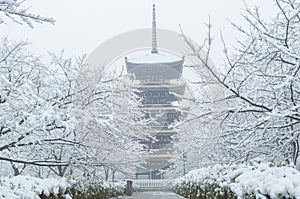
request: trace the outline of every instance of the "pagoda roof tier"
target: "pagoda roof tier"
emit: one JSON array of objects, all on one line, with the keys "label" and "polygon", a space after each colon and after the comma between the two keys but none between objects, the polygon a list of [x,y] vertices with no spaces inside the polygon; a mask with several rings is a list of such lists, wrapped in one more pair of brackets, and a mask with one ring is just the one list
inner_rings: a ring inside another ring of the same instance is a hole
[{"label": "pagoda roof tier", "polygon": [[162,134],[173,135],[177,133],[176,130],[172,129],[173,130],[169,129],[171,130],[152,130],[146,131],[146,133],[158,135]]},{"label": "pagoda roof tier", "polygon": [[151,63],[151,62],[140,63],[132,62],[127,59],[126,58],[125,62],[127,70],[128,73],[133,74],[134,74],[136,80],[147,80],[147,75],[157,76],[161,75],[161,78],[170,80],[173,79],[179,79],[182,75],[183,66],[184,60],[171,61],[167,62],[155,62]]},{"label": "pagoda roof tier", "polygon": [[168,148],[163,148],[159,149],[160,153],[161,151],[163,155],[164,152],[165,154],[169,154],[174,152],[174,148],[170,147]]},{"label": "pagoda roof tier", "polygon": [[149,150],[150,152],[144,156],[147,160],[148,157],[149,159],[154,157],[155,159],[157,156],[157,159],[161,158],[165,159],[163,158],[168,158],[172,156],[173,156],[174,150],[174,149],[170,147],[171,148],[165,148],[155,149],[151,149]]},{"label": "pagoda roof tier", "polygon": [[177,83],[179,84],[174,83],[170,84],[169,83],[165,83],[149,82],[151,83],[141,84],[128,84],[129,87],[136,88],[140,88],[155,89],[170,88],[185,87],[186,85],[187,84],[183,82]]},{"label": "pagoda roof tier", "polygon": [[145,158],[150,157],[150,158],[154,157],[155,159],[155,157],[160,158],[166,158],[170,157],[174,155],[174,150],[175,152],[174,148],[170,147],[163,147],[159,149],[152,149],[148,150],[150,151],[149,153],[144,155]]},{"label": "pagoda roof tier", "polygon": [[177,83],[179,84],[173,83],[172,84],[166,83],[156,83],[138,84],[128,84],[127,86],[131,88],[142,90],[155,90],[168,89],[170,91],[175,93],[179,95],[184,95],[185,91],[186,83],[182,82]]},{"label": "pagoda roof tier", "polygon": [[146,154],[148,155],[144,155],[144,158],[152,160],[153,159],[171,159],[173,156],[170,154]]},{"label": "pagoda roof tier", "polygon": [[[146,164],[142,164],[143,167],[153,171],[154,170],[159,170],[169,167],[171,163],[170,164],[169,159],[153,159],[149,160],[146,160]],[[154,165],[153,164],[153,163],[158,163]],[[157,162],[158,161],[160,162]]]},{"label": "pagoda roof tier", "polygon": [[152,128],[147,130],[151,131],[149,130],[153,129],[153,131],[165,131],[163,130],[170,131],[175,131],[174,128],[167,126],[151,125],[150,127]]},{"label": "pagoda roof tier", "polygon": [[155,108],[158,107],[156,108],[170,107],[181,107],[179,106],[175,106],[171,104],[143,104],[138,107],[143,108],[151,107]]},{"label": "pagoda roof tier", "polygon": [[184,57],[181,57],[181,58],[178,56],[167,52],[161,51],[157,53],[151,53],[147,51],[136,51],[136,52],[131,54],[129,58],[125,57],[125,60],[128,62],[139,65],[142,64],[154,64],[159,63],[168,64],[172,64],[180,61],[184,61]]},{"label": "pagoda roof tier", "polygon": [[154,106],[150,105],[152,106],[142,106],[135,109],[137,109],[141,110],[156,111],[163,111],[178,110],[189,110],[190,107],[188,106],[168,106],[170,107],[162,106]]}]

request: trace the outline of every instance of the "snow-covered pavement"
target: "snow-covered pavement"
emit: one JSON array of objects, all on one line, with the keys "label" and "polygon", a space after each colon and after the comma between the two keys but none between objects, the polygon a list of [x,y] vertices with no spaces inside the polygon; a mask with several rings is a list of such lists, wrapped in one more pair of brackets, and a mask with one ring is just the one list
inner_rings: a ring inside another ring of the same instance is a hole
[{"label": "snow-covered pavement", "polygon": [[184,197],[178,195],[172,192],[160,191],[151,191],[147,192],[136,192],[132,195],[134,196],[125,196],[119,198],[121,199],[184,199]]}]

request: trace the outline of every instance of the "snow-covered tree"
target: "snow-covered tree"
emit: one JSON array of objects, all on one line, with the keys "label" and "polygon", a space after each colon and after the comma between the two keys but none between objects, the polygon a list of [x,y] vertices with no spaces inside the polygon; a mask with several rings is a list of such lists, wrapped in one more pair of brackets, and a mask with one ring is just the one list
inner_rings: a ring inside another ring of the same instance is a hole
[{"label": "snow-covered tree", "polygon": [[[44,166],[49,166],[53,165],[60,166],[65,166],[69,165],[70,159],[67,163],[64,159],[59,160],[50,155],[51,151],[60,149],[56,146],[75,146],[78,142],[74,134],[74,129],[72,123],[72,118],[70,115],[70,105],[71,101],[69,92],[72,85],[64,85],[65,82],[59,81],[59,72],[45,66],[38,58],[31,54],[26,49],[27,42],[11,42],[3,38],[0,53],[1,58],[0,67],[1,72],[0,79],[1,79],[0,90],[1,101],[0,108],[1,131],[0,160],[9,161],[15,163],[30,164]],[[71,72],[74,68],[68,72],[68,77],[72,76]],[[74,151],[74,147],[70,151]]]},{"label": "snow-covered tree", "polygon": [[[231,23],[242,34],[243,38],[238,40],[238,43],[233,52],[229,51],[224,41],[224,48],[226,63],[221,69],[220,75],[214,70],[208,61],[208,57],[212,46],[211,32],[201,48],[205,48],[207,55],[200,55],[198,50],[186,36],[185,38],[191,49],[202,65],[196,68],[201,74],[204,71],[210,75],[210,78],[206,79],[208,83],[219,84],[225,89],[227,106],[226,111],[223,116],[224,120],[222,124],[223,132],[216,147],[216,153],[209,157],[212,158],[227,161],[246,161],[250,158],[260,156],[268,159],[285,160],[296,164],[299,153],[299,129],[300,115],[299,111],[300,95],[300,77],[299,73],[300,65],[300,44],[300,3],[295,0],[276,0],[275,3],[279,13],[269,21],[263,19],[258,8],[251,9],[246,6],[245,10],[242,12],[242,16],[249,25],[248,29],[237,24]],[[212,27],[208,24],[209,29]]]},{"label": "snow-covered tree", "polygon": [[127,173],[133,172],[137,165],[143,162],[142,153],[142,146],[137,140],[145,133],[142,131],[138,131],[135,129],[141,129],[143,124],[145,124],[143,119],[137,121],[133,119],[144,116],[144,115],[134,109],[140,104],[134,91],[124,87],[122,83],[120,74],[114,72],[104,75],[103,70],[91,72],[90,69],[85,69],[83,65],[77,81],[77,85],[76,96],[74,102],[75,106],[74,113],[77,119],[76,129],[81,136],[84,144],[89,147],[90,153],[96,158],[96,164],[104,168],[104,179],[107,180],[111,175],[113,177],[116,171]]},{"label": "snow-covered tree", "polygon": [[16,176],[29,165],[48,167],[51,171],[60,176],[67,175],[78,169],[86,171],[104,167],[114,171],[130,171],[141,159],[138,151],[139,145],[136,139],[125,134],[124,135],[111,116],[111,109],[112,105],[110,100],[112,94],[111,85],[113,81],[99,79],[95,90],[84,103],[84,106],[78,107],[75,92],[83,92],[76,90],[78,76],[85,57],[74,59],[66,58],[61,54],[50,54],[51,63],[47,64],[43,63],[36,57],[26,50],[27,42],[14,42],[4,39],[0,49],[0,67],[1,73],[0,78],[1,82],[0,87],[0,113],[1,131],[0,160],[9,162]]},{"label": "snow-covered tree", "polygon": [[[84,57],[76,58],[66,58],[61,54],[49,54],[50,63],[43,62],[27,50],[28,42],[13,42],[5,38],[1,40],[0,51],[0,154],[1,168],[11,167],[14,175],[18,175],[28,168],[43,166],[55,174],[61,176],[72,174],[73,170],[82,171],[86,174],[103,167],[107,168],[115,173],[117,171],[127,172],[141,161],[138,141],[132,135],[132,131],[122,131],[112,116],[112,110],[113,106],[121,107],[117,101],[112,102],[113,86],[117,81],[117,77],[103,78],[102,73],[98,73],[95,85],[77,89],[84,64]],[[28,8],[24,7],[24,1],[14,0],[0,0],[0,24],[4,24],[8,18],[19,24],[25,23],[32,28],[34,23],[55,23],[53,19],[30,13]],[[126,92],[122,93],[114,92],[121,96],[125,95],[133,99],[134,93]],[[87,91],[91,91],[86,98],[77,97]],[[45,169],[38,168],[39,172]]]}]

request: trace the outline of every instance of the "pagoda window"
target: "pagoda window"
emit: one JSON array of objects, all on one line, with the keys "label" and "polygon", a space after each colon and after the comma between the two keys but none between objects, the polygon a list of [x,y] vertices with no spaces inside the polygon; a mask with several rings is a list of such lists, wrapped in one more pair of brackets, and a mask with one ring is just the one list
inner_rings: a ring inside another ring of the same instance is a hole
[{"label": "pagoda window", "polygon": [[162,148],[170,148],[170,144],[162,144]]},{"label": "pagoda window", "polygon": [[158,78],[161,83],[163,80],[163,75],[159,75]]},{"label": "pagoda window", "polygon": [[152,76],[151,75],[147,75],[146,80],[146,81],[150,82],[152,80]]},{"label": "pagoda window", "polygon": [[152,149],[160,149],[161,148],[159,144],[155,143],[156,144],[152,144]]},{"label": "pagoda window", "polygon": [[163,137],[163,141],[162,139],[163,142],[167,142],[171,141],[171,138],[168,136]]},{"label": "pagoda window", "polygon": [[144,103],[147,104],[149,103],[149,100],[144,100]]},{"label": "pagoda window", "polygon": [[167,117],[170,119],[173,119],[174,117],[173,113],[169,113]]},{"label": "pagoda window", "polygon": [[156,136],[156,140],[161,141],[162,137],[160,136]]},{"label": "pagoda window", "polygon": [[154,76],[152,76],[152,81],[155,81],[156,77]]}]

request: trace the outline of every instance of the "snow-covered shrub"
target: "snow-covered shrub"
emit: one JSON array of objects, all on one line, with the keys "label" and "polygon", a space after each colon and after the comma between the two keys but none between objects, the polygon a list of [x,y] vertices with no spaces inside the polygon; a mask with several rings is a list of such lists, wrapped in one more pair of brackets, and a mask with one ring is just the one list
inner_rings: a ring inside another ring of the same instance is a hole
[{"label": "snow-covered shrub", "polygon": [[191,198],[195,198],[204,199],[208,198],[225,199],[236,198],[233,194],[228,187],[223,187],[219,185],[220,181],[220,176],[224,175],[226,171],[225,166],[217,165],[213,167],[203,168],[189,172],[186,176],[176,181],[174,187],[175,192],[186,197]]},{"label": "snow-covered shrub", "polygon": [[15,177],[0,177],[0,199],[86,199],[105,198],[123,195],[126,183],[124,182],[105,182],[94,178],[90,178],[82,179],[77,181],[64,178],[52,178],[44,179],[26,176],[17,176]]},{"label": "snow-covered shrub", "polygon": [[275,199],[291,198],[296,199],[300,198],[300,172],[293,168],[281,164],[252,162],[249,164],[221,165],[217,165],[207,168],[203,168],[189,172],[185,177],[178,179],[174,186],[175,192],[189,198],[198,198],[233,199],[255,198],[266,199],[268,198]]},{"label": "snow-covered shrub", "polygon": [[55,198],[69,198],[69,194],[66,194],[67,190],[71,188],[71,186],[65,178],[61,178],[55,179],[54,178],[44,179],[26,176],[17,176],[15,177],[4,177],[0,178],[0,199],[36,199],[48,197]]},{"label": "snow-covered shrub", "polygon": [[126,184],[125,182],[110,182],[102,181],[96,178],[90,178],[82,179],[73,184],[71,189],[69,193],[73,199],[89,199],[102,198],[106,198],[118,196],[123,195],[125,190]]}]

